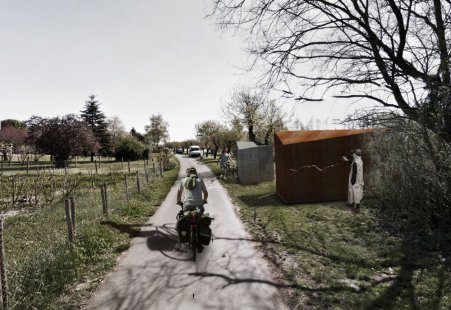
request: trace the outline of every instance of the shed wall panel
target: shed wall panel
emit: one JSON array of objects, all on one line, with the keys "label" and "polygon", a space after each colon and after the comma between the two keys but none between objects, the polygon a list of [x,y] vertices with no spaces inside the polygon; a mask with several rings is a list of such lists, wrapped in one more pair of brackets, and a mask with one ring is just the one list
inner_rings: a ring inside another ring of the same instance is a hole
[{"label": "shed wall panel", "polygon": [[[318,140],[284,145],[276,135],[275,140],[276,184],[276,191],[279,197],[286,203],[313,202],[323,201],[346,200],[347,196],[348,177],[350,168],[350,162],[341,161],[342,155],[348,155],[352,149],[358,148],[362,148],[364,134],[360,134],[335,137],[330,139]],[[364,177],[365,181],[369,178],[365,177],[370,169],[366,155],[363,156],[364,166]]]}]

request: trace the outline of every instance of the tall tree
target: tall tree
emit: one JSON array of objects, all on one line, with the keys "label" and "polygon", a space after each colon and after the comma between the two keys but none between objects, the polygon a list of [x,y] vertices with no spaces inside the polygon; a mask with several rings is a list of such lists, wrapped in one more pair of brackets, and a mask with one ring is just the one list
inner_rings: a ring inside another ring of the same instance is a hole
[{"label": "tall tree", "polygon": [[200,141],[202,148],[203,148],[207,149],[207,153],[206,155],[207,157],[213,145],[212,141],[212,137],[214,134],[219,132],[225,130],[225,126],[220,123],[220,122],[213,120],[208,120],[195,124],[196,134]]},{"label": "tall tree", "polygon": [[122,140],[124,138],[128,135],[122,122],[119,117],[115,116],[112,117],[108,118],[107,119],[107,129],[111,139],[111,153],[113,153],[116,148]]},{"label": "tall tree", "polygon": [[[404,1],[386,0],[371,1],[349,0],[279,0],[212,0],[213,8],[211,15],[224,28],[241,29],[251,37],[250,53],[256,58],[254,64],[262,64],[264,69],[264,79],[269,85],[285,87],[284,93],[302,101],[320,101],[330,95],[340,98],[373,101],[375,105],[397,110],[403,116],[423,124],[447,142],[451,142],[451,75],[450,62],[451,22],[451,0],[408,0]],[[295,84],[300,93],[294,92],[289,87]]]},{"label": "tall tree", "polygon": [[55,166],[64,167],[68,159],[72,156],[78,156],[84,153],[95,153],[99,149],[99,145],[91,129],[86,123],[75,115],[67,115],[62,117],[48,118],[43,118],[35,116],[29,119],[27,123],[29,130],[29,134],[28,138],[31,143],[35,145],[36,149],[42,153],[51,155],[55,161]]},{"label": "tall tree", "polygon": [[239,128],[239,124],[247,129],[248,138],[249,140],[258,144],[269,144],[271,141],[271,137],[275,130],[279,130],[285,127],[285,124],[289,117],[275,101],[266,99],[262,94],[256,92],[252,92],[248,89],[239,89],[234,92],[230,101],[223,106],[223,112],[226,118],[231,119],[230,122],[233,128]]},{"label": "tall tree", "polygon": [[25,123],[21,121],[14,119],[5,119],[0,122],[0,129],[7,127],[11,127],[25,129],[26,127]]},{"label": "tall tree", "polygon": [[0,127],[0,151],[2,158],[2,160],[7,161],[12,155],[15,149],[17,151],[19,147],[23,145],[25,141],[27,134],[26,129],[18,127],[11,126],[7,126],[9,125]]},{"label": "tall tree", "polygon": [[145,136],[146,140],[153,146],[158,147],[161,142],[165,142],[169,139],[168,126],[169,126],[167,122],[163,120],[162,114],[153,114],[150,118],[150,125],[145,126],[145,132],[146,130]]},{"label": "tall tree", "polygon": [[259,93],[252,93],[250,89],[241,88],[234,91],[229,102],[224,105],[222,110],[226,118],[236,121],[238,120],[247,130],[248,137],[249,141],[258,143],[255,131],[261,120],[262,114],[260,111],[263,107],[264,103],[264,99]]},{"label": "tall tree", "polygon": [[133,126],[130,132],[131,136],[132,136],[137,140],[141,142],[144,142],[145,138],[141,133],[137,132],[135,128]]},{"label": "tall tree", "polygon": [[[95,98],[97,97],[94,95],[90,95],[89,100],[85,102],[84,110],[81,111],[81,117],[88,125],[92,130],[100,145],[100,153],[103,155],[109,155],[111,148],[111,139],[110,135],[108,131],[108,126],[105,115],[104,113],[100,111],[100,104]],[[94,153],[91,153],[91,161],[94,161]]]}]

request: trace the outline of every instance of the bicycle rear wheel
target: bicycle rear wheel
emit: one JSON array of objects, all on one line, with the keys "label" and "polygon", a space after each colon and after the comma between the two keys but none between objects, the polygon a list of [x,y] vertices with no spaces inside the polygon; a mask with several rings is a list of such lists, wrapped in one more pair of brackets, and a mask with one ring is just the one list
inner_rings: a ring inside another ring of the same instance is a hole
[{"label": "bicycle rear wheel", "polygon": [[193,255],[193,261],[197,260],[196,259],[197,249],[198,244],[197,235],[197,231],[196,229],[192,229],[191,234],[191,244]]}]

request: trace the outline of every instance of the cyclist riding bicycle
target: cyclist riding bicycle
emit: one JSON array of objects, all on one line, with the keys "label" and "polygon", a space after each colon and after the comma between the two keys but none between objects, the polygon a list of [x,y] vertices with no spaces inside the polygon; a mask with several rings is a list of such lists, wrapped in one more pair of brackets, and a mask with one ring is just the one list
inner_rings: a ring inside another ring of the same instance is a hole
[{"label": "cyclist riding bicycle", "polygon": [[227,148],[225,148],[220,156],[218,160],[218,164],[219,164],[221,171],[221,175],[219,176],[225,179],[226,179],[226,177],[228,165],[230,165],[230,155]]},{"label": "cyclist riding bicycle", "polygon": [[[208,192],[202,179],[198,177],[196,169],[192,167],[187,169],[186,173],[186,177],[181,180],[179,188],[177,192],[177,204],[182,205],[183,207],[183,211],[192,211],[196,210],[202,214],[203,214],[205,210],[203,204],[207,203],[208,196]],[[197,246],[199,254],[203,249],[203,245],[199,243]]]},{"label": "cyclist riding bicycle", "polygon": [[183,203],[183,211],[190,211],[198,209],[203,213],[204,209],[203,204],[207,203],[208,196],[208,192],[206,188],[203,180],[198,176],[195,168],[192,167],[187,169],[186,173],[186,177],[181,180],[179,188],[177,192],[177,204],[182,205]]}]

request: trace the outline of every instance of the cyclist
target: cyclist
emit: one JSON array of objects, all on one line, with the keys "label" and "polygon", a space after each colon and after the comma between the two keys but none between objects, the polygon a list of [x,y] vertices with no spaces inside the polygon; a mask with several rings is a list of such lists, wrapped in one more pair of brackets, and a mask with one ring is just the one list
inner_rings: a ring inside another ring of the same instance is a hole
[{"label": "cyclist", "polygon": [[203,213],[205,209],[204,210],[203,204],[207,203],[208,196],[208,192],[206,188],[203,180],[198,176],[195,167],[187,168],[186,177],[181,180],[179,188],[177,192],[177,204],[182,205],[183,203],[183,211],[190,211],[198,209]]},{"label": "cyclist", "polygon": [[[206,209],[202,205],[207,203],[208,196],[208,192],[202,179],[198,177],[196,169],[192,167],[187,169],[186,173],[186,177],[181,180],[179,188],[177,192],[177,204],[183,205],[183,211],[189,211],[198,210],[202,215]],[[197,249],[199,253],[203,251],[203,245],[199,243],[197,246]]]},{"label": "cyclist", "polygon": [[219,176],[222,177],[225,179],[226,179],[227,167],[228,164],[230,159],[230,155],[227,148],[225,148],[219,158],[218,163],[220,165],[221,173],[223,173]]}]

